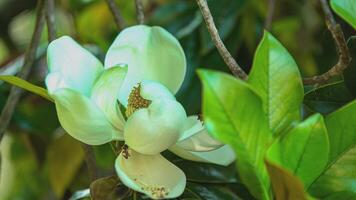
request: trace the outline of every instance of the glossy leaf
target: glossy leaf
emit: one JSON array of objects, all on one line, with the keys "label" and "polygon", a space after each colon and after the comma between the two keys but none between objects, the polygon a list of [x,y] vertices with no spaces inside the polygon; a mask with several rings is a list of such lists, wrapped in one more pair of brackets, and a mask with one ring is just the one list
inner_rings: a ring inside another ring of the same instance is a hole
[{"label": "glossy leaf", "polygon": [[319,88],[308,91],[305,95],[304,100],[305,105],[309,108],[315,112],[318,112],[324,114],[328,114],[332,112],[345,105],[354,99],[347,88],[346,87],[344,82],[336,82],[338,83],[334,83],[323,86]]},{"label": "glossy leaf", "polygon": [[229,75],[220,72],[216,72],[209,70],[202,70],[198,72],[203,84],[203,116],[206,127],[210,134],[220,140],[230,145],[234,149],[237,159],[236,161],[237,169],[242,181],[248,188],[252,195],[259,199],[269,199],[269,181],[266,169],[264,165],[263,158],[267,148],[272,139],[272,135],[269,130],[268,125],[268,121],[263,112],[262,103],[260,98],[248,84]]},{"label": "glossy leaf", "polygon": [[297,177],[293,176],[293,174],[286,170],[271,162],[267,161],[266,160],[266,165],[270,176],[273,190],[275,199],[278,200],[288,200],[286,199],[295,200],[307,200],[308,198],[304,191],[304,187],[302,183]]},{"label": "glossy leaf", "polygon": [[300,114],[300,108],[303,98],[303,87],[298,67],[292,57],[284,47],[270,33],[265,32],[263,37],[257,49],[254,57],[253,66],[248,81],[262,98],[265,112],[267,113],[269,121],[269,126],[273,133],[278,133],[289,126],[290,126],[293,121],[299,121],[301,117]]},{"label": "glossy leaf", "polygon": [[179,160],[178,162],[174,162],[174,164],[184,171],[188,181],[206,183],[234,183],[238,182],[237,177],[236,179],[237,174],[236,173],[235,166],[232,164],[228,166],[227,167],[218,165],[201,163],[199,162],[195,162],[183,160]]},{"label": "glossy leaf", "polygon": [[242,199],[238,197],[237,194],[227,188],[220,185],[207,185],[191,183],[188,183],[186,190],[193,194],[194,199],[200,200],[207,199],[215,199],[234,200],[238,200]]},{"label": "glossy leaf", "polygon": [[281,166],[288,169],[302,180],[307,188],[318,176],[322,172],[328,161],[329,145],[327,132],[322,115],[317,114],[310,117],[303,122],[294,127],[294,128],[285,135],[281,136],[269,149],[267,155],[268,159]]},{"label": "glossy leaf", "polygon": [[354,0],[331,0],[331,6],[334,11],[346,21],[355,29],[356,29],[356,1]]},{"label": "glossy leaf", "polygon": [[32,84],[27,81],[15,76],[2,75],[1,77],[0,75],[0,80],[4,81],[11,84],[21,88],[38,95],[48,100],[53,102],[53,100],[49,95],[46,89],[43,88]]},{"label": "glossy leaf", "polygon": [[356,181],[356,136],[356,101],[353,102],[326,117],[325,120],[326,126],[328,130],[330,145],[329,161],[324,171],[314,183],[309,190],[317,197],[322,198],[326,197],[336,192],[346,192],[353,193],[356,197],[356,187],[355,189]]},{"label": "glossy leaf", "polygon": [[48,150],[46,164],[47,162],[49,181],[51,185],[56,196],[59,198],[63,197],[65,191],[71,182],[75,177],[76,174],[80,168],[84,160],[84,153],[81,148],[81,144],[75,140],[67,134],[65,134],[53,142],[50,146]]}]

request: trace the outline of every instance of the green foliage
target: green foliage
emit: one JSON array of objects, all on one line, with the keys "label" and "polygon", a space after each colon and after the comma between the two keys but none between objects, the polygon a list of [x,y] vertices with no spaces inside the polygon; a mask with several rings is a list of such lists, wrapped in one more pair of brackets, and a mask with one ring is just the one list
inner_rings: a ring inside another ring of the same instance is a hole
[{"label": "green foliage", "polygon": [[272,35],[267,32],[266,31],[256,51],[253,64],[252,70],[251,70],[248,82],[258,93],[262,98],[265,111],[268,117],[270,130],[275,134],[277,134],[288,127],[293,121],[300,121],[300,105],[303,99],[303,87],[299,71],[297,66],[291,55],[287,51]]},{"label": "green foliage", "polygon": [[328,130],[330,145],[330,149],[328,163],[324,171],[319,176],[315,183],[310,188],[311,193],[318,197],[326,197],[331,195],[336,192],[346,192],[343,194],[356,198],[356,192],[355,188],[356,178],[356,158],[355,154],[356,150],[356,109],[356,101],[353,102],[326,117],[325,120],[326,126]]},{"label": "green foliage", "polygon": [[261,99],[248,84],[224,73],[203,70],[198,72],[203,83],[203,109],[204,121],[208,130],[213,136],[226,143],[231,145],[235,152],[238,159],[236,163],[238,171],[242,181],[246,184],[252,194],[259,199],[269,199],[269,182],[266,169],[263,162],[263,158],[268,146],[271,141],[272,137],[268,127],[268,120],[263,112]]},{"label": "green foliage", "polygon": [[319,175],[324,169],[328,161],[329,145],[327,132],[322,115],[317,114],[310,117],[309,118],[293,127],[288,133],[278,138],[270,147],[266,156],[269,161],[284,167],[292,172],[301,179],[307,188]]},{"label": "green foliage", "polygon": [[27,90],[44,98],[48,100],[53,102],[53,100],[49,95],[46,89],[36,86],[22,79],[15,76],[0,75],[0,80],[7,82],[23,89]]},{"label": "green foliage", "polygon": [[331,5],[334,11],[346,21],[355,29],[356,29],[356,2],[353,0],[331,0]]}]

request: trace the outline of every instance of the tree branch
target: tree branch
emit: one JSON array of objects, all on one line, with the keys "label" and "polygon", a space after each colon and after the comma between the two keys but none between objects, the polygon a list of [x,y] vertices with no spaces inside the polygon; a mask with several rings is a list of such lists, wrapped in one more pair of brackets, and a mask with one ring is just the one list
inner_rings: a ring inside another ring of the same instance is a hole
[{"label": "tree branch", "polygon": [[142,0],[135,0],[136,11],[137,17],[137,22],[140,24],[144,24],[144,10]]},{"label": "tree branch", "polygon": [[115,2],[113,1],[115,0],[106,0],[108,6],[114,18],[114,20],[118,28],[118,29],[122,29],[122,28],[126,27],[126,23],[122,16],[120,11]]},{"label": "tree branch", "polygon": [[237,63],[227,49],[223,43],[220,37],[216,27],[212,16],[207,3],[206,0],[196,0],[198,4],[206,24],[208,30],[212,39],[212,40],[223,59],[226,64],[229,68],[230,70],[235,76],[245,80],[247,79],[247,75],[243,70]]},{"label": "tree branch", "polygon": [[347,68],[351,61],[351,58],[344,35],[341,28],[339,24],[337,24],[326,0],[320,0],[322,6],[323,12],[324,10],[326,24],[329,30],[330,31],[335,42],[339,58],[338,62],[328,71],[321,75],[312,77],[310,78],[306,78],[302,81],[307,85],[320,84],[327,82],[331,77],[336,76],[342,74],[345,69]]},{"label": "tree branch", "polygon": [[[23,66],[21,70],[18,75],[21,79],[27,79],[30,72],[35,59],[36,52],[38,48],[40,41],[42,31],[44,26],[45,20],[45,4],[44,0],[39,0],[37,8],[37,14],[35,27],[28,50],[26,52]],[[5,105],[1,113],[0,120],[0,143],[2,139],[6,129],[12,117],[15,108],[23,91],[22,89],[12,86],[9,96]]]},{"label": "tree branch", "polygon": [[82,147],[85,154],[85,159],[88,170],[89,176],[91,181],[93,181],[99,178],[99,170],[97,165],[96,162],[95,154],[92,146],[82,143]]},{"label": "tree branch", "polygon": [[273,22],[273,16],[275,8],[275,1],[277,0],[268,0],[268,7],[265,23],[265,29],[269,31],[271,30],[272,20]]},{"label": "tree branch", "polygon": [[57,38],[57,32],[55,24],[55,5],[54,0],[46,0],[46,19],[47,23],[48,37],[49,42],[50,42]]}]

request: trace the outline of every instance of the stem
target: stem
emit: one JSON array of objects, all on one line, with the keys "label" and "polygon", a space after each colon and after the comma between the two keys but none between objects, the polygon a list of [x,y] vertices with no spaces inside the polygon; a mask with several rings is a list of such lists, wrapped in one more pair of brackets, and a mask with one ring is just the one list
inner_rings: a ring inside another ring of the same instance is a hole
[{"label": "stem", "polygon": [[96,180],[99,176],[99,170],[97,165],[96,162],[95,154],[92,146],[82,143],[82,147],[85,154],[85,159],[88,170],[89,176],[91,181],[92,181]]},{"label": "stem", "polygon": [[265,29],[270,31],[271,29],[272,22],[273,20],[273,16],[275,8],[275,1],[277,0],[268,0],[268,9],[266,17],[265,25]]},{"label": "stem", "polygon": [[135,0],[136,11],[137,19],[138,24],[144,24],[144,10],[142,0]]},{"label": "stem", "polygon": [[227,66],[228,66],[230,70],[235,76],[244,80],[248,79],[247,78],[247,75],[231,55],[223,43],[220,37],[216,27],[212,16],[207,3],[206,0],[196,0],[198,4],[206,24],[208,30],[212,39],[212,40]]},{"label": "stem", "polygon": [[[18,75],[21,79],[27,79],[28,76],[31,70],[31,68],[35,60],[35,56],[40,42],[41,34],[44,26],[45,20],[45,3],[43,0],[39,0],[37,8],[37,14],[35,27],[28,50],[26,51],[25,56],[24,63],[21,70]],[[18,103],[23,90],[18,87],[12,86],[9,96],[5,105],[1,113],[0,120],[0,143],[2,139],[6,129],[12,117],[15,108]]]},{"label": "stem", "polygon": [[47,23],[48,37],[49,42],[50,42],[57,38],[57,32],[55,24],[55,5],[54,0],[46,0],[46,19]]},{"label": "stem", "polygon": [[339,57],[338,62],[328,71],[321,75],[315,76],[310,78],[306,78],[303,80],[304,84],[308,85],[321,84],[327,82],[331,77],[336,76],[342,74],[345,69],[347,68],[351,61],[351,58],[344,35],[341,28],[339,24],[337,24],[326,0],[320,0],[325,16],[326,25],[331,33],[335,43]]},{"label": "stem", "polygon": [[114,20],[118,28],[118,29],[122,29],[122,28],[126,27],[126,23],[123,18],[119,9],[114,1],[115,0],[106,0],[108,6],[114,18]]}]

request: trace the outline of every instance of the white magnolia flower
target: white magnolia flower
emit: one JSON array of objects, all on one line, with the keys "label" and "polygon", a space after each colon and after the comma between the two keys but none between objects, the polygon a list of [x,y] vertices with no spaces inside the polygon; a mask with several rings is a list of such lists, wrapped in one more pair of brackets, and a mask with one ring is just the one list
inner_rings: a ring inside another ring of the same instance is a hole
[{"label": "white magnolia flower", "polygon": [[[160,153],[168,149],[179,156],[186,159],[223,165],[229,165],[234,159],[234,155],[231,149],[210,137],[196,116],[187,117],[184,109],[174,96],[182,84],[186,70],[186,62],[184,53],[179,43],[172,35],[162,28],[139,25],[125,29],[117,37],[107,53],[104,66],[99,60],[69,37],[65,36],[53,41],[48,48],[48,59],[49,73],[46,79],[47,88],[55,103],[59,120],[64,129],[73,137],[85,143],[92,145],[99,145],[115,140],[124,140],[126,145],[116,161],[115,166],[118,176],[125,185],[154,199],[178,197],[184,191],[186,180],[184,172],[164,158]],[[126,113],[121,113],[118,101],[126,108]]]}]

